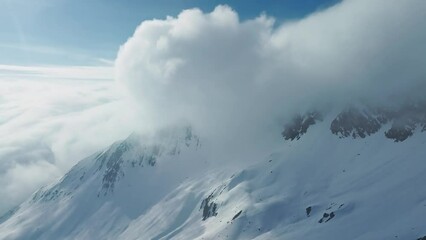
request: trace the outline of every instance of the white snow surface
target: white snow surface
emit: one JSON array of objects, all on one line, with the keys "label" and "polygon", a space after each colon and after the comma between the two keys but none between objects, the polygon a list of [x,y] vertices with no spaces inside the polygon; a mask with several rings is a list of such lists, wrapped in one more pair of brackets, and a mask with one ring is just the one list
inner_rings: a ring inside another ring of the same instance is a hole
[{"label": "white snow surface", "polygon": [[[135,135],[83,160],[78,164],[56,184],[40,189],[27,201],[0,219],[0,239],[169,239],[392,239],[416,239],[426,235],[426,191],[423,185],[426,181],[426,133],[418,132],[403,142],[396,143],[384,137],[383,131],[363,139],[339,138],[330,132],[328,120],[313,125],[298,141],[283,141],[271,147],[270,154],[247,167],[243,159],[233,167],[224,164],[204,163],[203,158],[203,139],[196,136],[187,128],[150,140]],[[203,220],[202,203],[206,198],[209,204],[216,204],[216,213]],[[307,208],[311,209],[308,217]]]}]

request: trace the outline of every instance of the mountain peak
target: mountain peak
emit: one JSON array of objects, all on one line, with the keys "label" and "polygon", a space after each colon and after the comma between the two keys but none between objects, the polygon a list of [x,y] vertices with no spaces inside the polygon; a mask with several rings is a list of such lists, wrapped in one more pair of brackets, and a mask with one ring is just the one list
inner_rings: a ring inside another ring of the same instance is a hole
[{"label": "mountain peak", "polygon": [[[386,129],[384,133],[385,137],[396,142],[402,142],[414,134],[417,129],[421,132],[426,131],[426,104],[415,104],[409,103],[396,108],[370,107],[349,107],[341,111],[336,115],[326,119],[330,121],[330,132],[340,138],[365,138],[377,133],[382,129]],[[298,114],[291,122],[284,125],[284,130],[282,134],[285,140],[299,140],[303,135],[307,133],[309,127],[323,120],[324,115],[314,111],[302,115]]]}]

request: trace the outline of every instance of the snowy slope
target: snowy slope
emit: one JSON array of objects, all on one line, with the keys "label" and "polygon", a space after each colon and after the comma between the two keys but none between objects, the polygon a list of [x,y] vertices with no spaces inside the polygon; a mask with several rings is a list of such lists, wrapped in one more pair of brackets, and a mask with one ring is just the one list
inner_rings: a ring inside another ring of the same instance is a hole
[{"label": "snowy slope", "polygon": [[[203,167],[203,142],[187,128],[165,133],[153,139],[133,135],[121,142],[116,143],[106,150],[84,159],[56,184],[39,190],[28,200],[0,221],[0,239],[416,239],[426,235],[426,221],[422,220],[426,212],[426,191],[422,188],[426,180],[426,138],[422,117],[412,121],[402,121],[389,114],[386,119],[375,111],[353,111],[323,115],[312,113],[296,118],[284,128],[282,141],[278,147],[271,147],[269,156],[259,159],[255,165],[229,169],[229,166]],[[393,129],[399,133],[404,133],[401,128],[411,132],[407,138],[387,134]],[[411,126],[408,130],[405,123]]]}]

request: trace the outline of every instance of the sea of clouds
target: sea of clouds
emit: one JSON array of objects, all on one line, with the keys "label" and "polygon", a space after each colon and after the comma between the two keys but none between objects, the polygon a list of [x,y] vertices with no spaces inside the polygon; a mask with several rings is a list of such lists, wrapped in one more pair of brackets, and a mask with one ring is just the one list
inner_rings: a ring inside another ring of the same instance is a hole
[{"label": "sea of clouds", "polygon": [[30,69],[20,67],[0,66],[1,71],[0,84],[0,184],[4,187],[0,189],[0,213],[4,212],[18,204],[43,185],[49,184],[60,177],[79,160],[94,152],[104,148],[113,142],[125,137],[132,131],[130,125],[125,123],[130,121],[132,114],[125,108],[130,107],[117,92],[112,77],[112,68],[100,67],[93,68],[81,67],[35,67]]}]

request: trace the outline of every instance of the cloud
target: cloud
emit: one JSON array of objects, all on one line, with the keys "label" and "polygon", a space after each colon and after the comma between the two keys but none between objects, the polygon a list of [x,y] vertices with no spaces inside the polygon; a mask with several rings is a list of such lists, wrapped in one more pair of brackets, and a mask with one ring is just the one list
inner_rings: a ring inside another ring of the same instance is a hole
[{"label": "cloud", "polygon": [[116,79],[139,103],[142,116],[153,126],[166,125],[181,121],[190,122],[201,131],[224,136],[232,134],[249,134],[246,129],[265,129],[287,117],[296,111],[304,111],[314,108],[326,108],[358,102],[397,102],[404,98],[420,98],[426,89],[426,46],[426,32],[420,27],[426,20],[426,4],[423,0],[391,1],[348,0],[294,22],[275,23],[273,18],[263,15],[255,19],[240,21],[237,13],[227,6],[219,6],[209,13],[204,13],[198,9],[184,10],[176,17],[168,17],[163,20],[144,21],[139,25],[134,34],[119,50],[115,71]]},{"label": "cloud", "polygon": [[131,107],[117,91],[112,76],[112,68],[98,67],[77,67],[73,66],[51,67],[36,67],[8,66],[0,65],[0,184],[5,187],[0,189],[0,214],[23,201],[34,191],[60,177],[81,159],[104,148],[113,142],[126,137],[133,131]]},{"label": "cloud", "polygon": [[[9,65],[0,65],[0,79],[10,80],[17,79],[15,80],[23,79],[28,80],[32,79],[36,80],[39,79],[44,80],[49,79],[53,79],[57,81],[62,80],[113,80],[113,66],[31,66]],[[106,63],[108,61],[102,58],[101,62],[102,61]]]},{"label": "cloud", "polygon": [[[142,22],[133,35],[119,50],[114,71],[118,87],[111,81],[112,67],[44,67],[0,66],[0,182],[5,188],[0,189],[0,213],[21,201],[40,185],[50,182],[65,172],[80,159],[124,137],[136,128],[145,131],[178,124],[191,124],[201,137],[204,151],[205,161],[232,164],[235,159],[256,160],[276,144],[282,144],[280,134],[285,119],[293,117],[294,113],[319,108],[330,109],[356,103],[395,104],[409,99],[418,100],[422,98],[426,89],[426,46],[426,31],[421,27],[426,20],[426,3],[422,0],[348,0],[297,21],[278,23],[271,17],[262,15],[254,19],[241,21],[237,13],[227,6],[219,6],[209,13],[194,9],[182,11],[177,17]],[[121,93],[131,98],[130,103]]]}]

